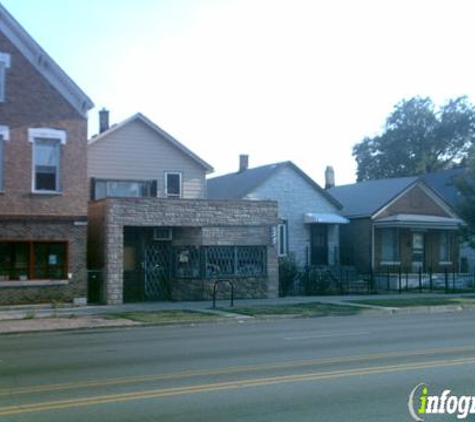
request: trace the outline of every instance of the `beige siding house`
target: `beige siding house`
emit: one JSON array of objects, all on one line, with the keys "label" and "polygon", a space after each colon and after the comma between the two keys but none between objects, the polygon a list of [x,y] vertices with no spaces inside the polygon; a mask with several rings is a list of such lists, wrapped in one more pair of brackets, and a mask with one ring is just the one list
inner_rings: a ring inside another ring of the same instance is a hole
[{"label": "beige siding house", "polygon": [[213,168],[140,113],[108,129],[103,126],[104,131],[89,141],[88,162],[88,177],[101,180],[150,181],[156,182],[156,196],[163,198],[169,196],[167,180],[176,175],[174,179],[179,181],[179,197],[190,199],[204,199],[206,192],[206,174],[214,170]]},{"label": "beige siding house", "polygon": [[272,233],[278,223],[277,204],[272,201],[253,201],[247,200],[223,201],[206,199],[206,174],[213,170],[211,166],[144,116],[137,114],[119,124],[109,127],[107,111],[102,110],[100,120],[100,134],[88,142],[88,172],[91,189],[88,231],[89,268],[103,271],[103,282],[99,293],[100,301],[110,304],[147,300],[209,300],[217,284],[228,290],[232,284],[235,298],[254,298],[275,297],[278,292],[277,255]]}]

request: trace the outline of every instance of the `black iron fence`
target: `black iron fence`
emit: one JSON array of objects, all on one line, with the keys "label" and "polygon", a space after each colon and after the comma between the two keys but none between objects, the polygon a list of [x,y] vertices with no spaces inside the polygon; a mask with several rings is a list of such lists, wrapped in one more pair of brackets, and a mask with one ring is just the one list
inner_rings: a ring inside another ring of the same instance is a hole
[{"label": "black iron fence", "polygon": [[365,294],[417,292],[425,293],[429,292],[440,293],[466,293],[475,292],[475,271],[471,273],[459,273],[447,270],[441,273],[425,272],[421,270],[415,273],[402,271],[372,272],[365,274],[360,274],[352,266],[336,266],[332,267],[310,266],[303,269],[295,278],[293,285],[287,288],[283,295],[299,294],[304,295],[329,295],[352,294]]},{"label": "black iron fence", "polygon": [[415,273],[401,271],[393,272],[379,272],[370,274],[365,276],[370,284],[369,288],[371,292],[377,293],[390,292],[396,292],[400,293],[407,292],[430,292],[453,293],[475,292],[475,271],[471,273],[459,273],[452,271],[446,270],[442,272],[433,273],[432,271],[424,272],[421,270]]}]

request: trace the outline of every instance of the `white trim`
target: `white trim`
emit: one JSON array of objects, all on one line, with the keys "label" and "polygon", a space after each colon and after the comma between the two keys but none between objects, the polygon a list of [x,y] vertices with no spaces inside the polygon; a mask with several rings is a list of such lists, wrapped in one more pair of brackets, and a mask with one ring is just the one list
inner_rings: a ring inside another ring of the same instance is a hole
[{"label": "white trim", "polygon": [[400,265],[401,263],[401,261],[381,261],[380,264],[382,266],[393,266]]},{"label": "white trim", "polygon": [[28,131],[28,142],[34,143],[35,139],[38,138],[54,139],[59,140],[62,145],[65,145],[67,141],[67,135],[66,131],[49,128],[29,128]]},{"label": "white trim", "polygon": [[425,183],[419,179],[414,182],[402,191],[370,217],[373,220],[377,219],[379,215],[385,211],[403,196],[410,192],[413,188],[420,187],[423,192],[428,196],[450,216],[457,219],[457,216],[443,200],[429,187]]},{"label": "white trim", "polygon": [[43,49],[38,44],[0,3],[0,30],[21,53],[37,70],[83,117],[87,117],[87,111],[95,106],[93,102]]},{"label": "white trim", "polygon": [[[182,172],[170,171],[166,171],[164,172],[165,176],[165,192],[164,190],[165,197],[170,198],[182,198],[183,196],[182,174]],[[174,194],[169,194],[168,191],[168,175],[178,175],[179,177],[179,181],[180,191],[178,195]]]},{"label": "white trim", "polygon": [[91,145],[105,138],[125,126],[137,120],[141,121],[158,134],[160,137],[174,146],[204,168],[207,173],[211,173],[214,171],[213,167],[195,154],[185,146],[146,117],[140,113],[136,113],[136,114],[121,122],[112,126],[107,130],[88,140],[88,145]]},{"label": "white trim", "polygon": [[[44,189],[40,190],[36,189],[35,179],[36,177],[36,158],[35,154],[36,148],[36,140],[44,139],[45,137],[33,137],[28,139],[32,144],[32,161],[31,184],[31,189],[34,194],[58,195],[62,194],[61,183],[61,176],[62,172],[61,165],[61,150],[60,146],[62,142],[58,145],[58,162],[56,167],[57,171],[55,179],[57,185],[55,190],[46,190]],[[55,137],[50,138],[53,140],[61,141],[61,139]],[[29,133],[31,129],[30,128]]]},{"label": "white trim", "polygon": [[2,136],[4,141],[9,141],[10,139],[10,131],[8,126],[0,125],[0,136]]},{"label": "white trim", "polygon": [[0,52],[0,63],[1,61],[4,65],[4,69],[5,67],[7,69],[11,67],[11,58],[10,54],[6,53]]},{"label": "white trim", "polygon": [[[284,257],[288,255],[288,223],[287,221],[277,225],[277,253],[278,257]],[[281,229],[283,229],[283,235],[281,238]],[[283,252],[281,254],[281,248]]]}]

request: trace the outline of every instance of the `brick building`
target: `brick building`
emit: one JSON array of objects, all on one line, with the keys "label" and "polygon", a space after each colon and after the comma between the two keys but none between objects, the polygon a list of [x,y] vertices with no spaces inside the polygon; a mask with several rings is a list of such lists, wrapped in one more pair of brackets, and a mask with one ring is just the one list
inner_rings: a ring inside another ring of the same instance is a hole
[{"label": "brick building", "polygon": [[101,301],[110,304],[146,300],[197,300],[210,299],[214,284],[221,279],[233,281],[236,298],[254,298],[275,297],[278,293],[278,274],[275,241],[275,228],[278,222],[277,203],[272,201],[206,200],[206,174],[212,171],[212,167],[144,116],[137,114],[119,124],[109,127],[107,111],[101,111],[101,134],[89,140],[88,159],[88,173],[91,183],[91,201],[89,205],[89,267],[103,270],[104,282],[100,293]]},{"label": "brick building", "polygon": [[0,4],[0,304],[83,300],[86,296],[86,253],[87,207],[88,190],[86,173],[87,153],[87,111],[93,107],[92,102]]}]

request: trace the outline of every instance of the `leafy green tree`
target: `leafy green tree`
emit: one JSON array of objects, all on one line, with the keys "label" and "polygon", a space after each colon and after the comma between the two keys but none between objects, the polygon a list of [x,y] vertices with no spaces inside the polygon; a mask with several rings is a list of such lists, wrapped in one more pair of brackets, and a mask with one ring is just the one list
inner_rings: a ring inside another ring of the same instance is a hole
[{"label": "leafy green tree", "polygon": [[461,195],[461,200],[457,210],[459,216],[464,220],[465,224],[461,229],[462,235],[465,241],[468,241],[471,246],[475,249],[475,145],[471,150],[471,151],[466,161],[465,173],[459,177],[454,181]]},{"label": "leafy green tree", "polygon": [[438,109],[430,98],[417,97],[399,102],[388,117],[382,134],[372,137],[367,137],[353,147],[353,154],[357,163],[357,181],[417,175],[449,168],[461,163],[468,156],[468,152],[475,140],[475,107],[463,96],[449,101]]}]

